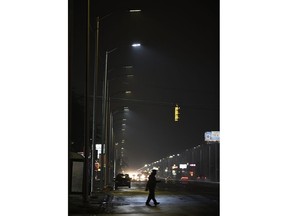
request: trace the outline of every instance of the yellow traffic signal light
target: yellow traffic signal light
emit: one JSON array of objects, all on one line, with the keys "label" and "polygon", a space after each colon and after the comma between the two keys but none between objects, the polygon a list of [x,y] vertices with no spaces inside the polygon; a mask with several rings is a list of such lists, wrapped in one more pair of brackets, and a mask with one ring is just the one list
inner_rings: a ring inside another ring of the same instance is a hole
[{"label": "yellow traffic signal light", "polygon": [[180,116],[179,118],[180,114],[180,110],[179,112],[180,108],[176,103],[175,110],[175,116],[174,120],[177,121],[179,121]]}]

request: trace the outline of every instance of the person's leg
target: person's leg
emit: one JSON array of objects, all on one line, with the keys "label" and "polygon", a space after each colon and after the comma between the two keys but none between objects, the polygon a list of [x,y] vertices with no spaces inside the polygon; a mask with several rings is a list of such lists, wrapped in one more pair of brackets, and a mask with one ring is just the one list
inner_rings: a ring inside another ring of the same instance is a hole
[{"label": "person's leg", "polygon": [[151,200],[151,195],[149,193],[146,203],[149,203]]},{"label": "person's leg", "polygon": [[149,202],[151,201],[152,197],[150,190],[149,189],[149,194],[146,201],[146,205],[150,205]]},{"label": "person's leg", "polygon": [[156,201],[157,202],[155,198],[155,192],[154,190],[151,194],[151,198],[155,205]]},{"label": "person's leg", "polygon": [[158,202],[157,201],[155,197],[155,190],[153,190],[151,194],[151,199],[153,200],[154,204],[155,205],[161,204]]}]

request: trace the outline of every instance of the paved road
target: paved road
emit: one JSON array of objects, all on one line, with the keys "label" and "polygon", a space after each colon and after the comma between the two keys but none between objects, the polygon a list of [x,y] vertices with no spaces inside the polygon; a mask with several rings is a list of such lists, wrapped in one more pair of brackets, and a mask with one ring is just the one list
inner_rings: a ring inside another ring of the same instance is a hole
[{"label": "paved road", "polygon": [[166,187],[159,187],[156,193],[156,200],[161,203],[156,207],[150,207],[145,205],[146,197],[147,199],[148,192],[144,191],[144,185],[140,183],[134,183],[130,189],[126,187],[120,188],[112,192],[114,196],[112,203],[112,208],[105,214],[97,214],[97,216],[103,215],[118,215],[141,216],[147,215],[160,216],[219,216],[219,199],[209,196],[205,196],[197,194],[192,194],[194,193],[187,190],[168,190],[162,189]]}]

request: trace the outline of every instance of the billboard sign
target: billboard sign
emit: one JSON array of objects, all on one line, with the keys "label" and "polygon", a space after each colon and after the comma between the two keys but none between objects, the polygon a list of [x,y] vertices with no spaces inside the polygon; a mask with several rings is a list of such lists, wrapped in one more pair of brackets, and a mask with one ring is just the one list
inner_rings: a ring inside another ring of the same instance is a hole
[{"label": "billboard sign", "polygon": [[182,169],[187,169],[187,164],[179,164],[179,168]]},{"label": "billboard sign", "polygon": [[219,143],[220,139],[220,132],[218,131],[212,131],[208,132],[205,132],[205,141],[218,141]]},{"label": "billboard sign", "polygon": [[101,150],[101,146],[103,145],[99,144],[96,144],[97,156],[98,159],[101,153],[102,153]]}]

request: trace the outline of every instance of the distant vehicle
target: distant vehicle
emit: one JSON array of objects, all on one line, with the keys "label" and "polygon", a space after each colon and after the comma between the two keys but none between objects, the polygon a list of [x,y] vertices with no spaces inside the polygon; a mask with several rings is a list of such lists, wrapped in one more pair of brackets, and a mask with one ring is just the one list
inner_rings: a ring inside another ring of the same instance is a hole
[{"label": "distant vehicle", "polygon": [[186,175],[185,177],[181,177],[180,182],[180,183],[185,184],[187,184],[189,180],[189,179]]},{"label": "distant vehicle", "polygon": [[207,180],[207,177],[205,176],[199,176],[198,175],[197,180],[202,180],[203,181]]},{"label": "distant vehicle", "polygon": [[130,174],[117,174],[116,178],[115,179],[115,189],[118,189],[119,186],[128,186],[128,188],[131,188],[131,179],[129,175]]}]

